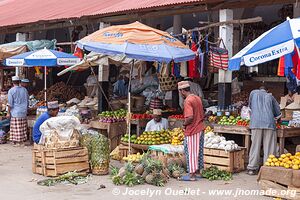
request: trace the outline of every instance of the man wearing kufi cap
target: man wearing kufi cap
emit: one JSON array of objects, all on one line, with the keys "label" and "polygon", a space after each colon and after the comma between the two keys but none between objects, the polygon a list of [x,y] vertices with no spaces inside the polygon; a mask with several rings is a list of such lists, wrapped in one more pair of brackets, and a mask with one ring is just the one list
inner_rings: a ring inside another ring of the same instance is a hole
[{"label": "man wearing kufi cap", "polygon": [[147,123],[145,130],[146,131],[160,131],[164,129],[164,130],[168,129],[168,120],[164,118],[162,118],[162,113],[161,109],[153,109],[153,119]]},{"label": "man wearing kufi cap", "polygon": [[33,141],[37,144],[38,144],[40,140],[42,134],[40,130],[40,126],[48,119],[52,117],[56,117],[59,111],[59,105],[58,101],[47,102],[47,107],[48,111],[44,113],[40,116],[39,117],[36,121],[33,128],[33,135],[32,133]]},{"label": "man wearing kufi cap", "polygon": [[189,175],[181,177],[180,180],[187,181],[196,181],[196,172],[200,171],[203,167],[204,163],[203,162],[203,157],[204,135],[203,131],[204,129],[204,122],[203,124],[204,116],[204,112],[202,102],[200,97],[196,95],[191,93],[190,87],[190,83],[187,81],[182,81],[178,83],[178,89],[180,94],[184,99],[184,116],[185,120],[183,125],[184,127],[185,138],[184,143],[184,147]]},{"label": "man wearing kufi cap", "polygon": [[25,88],[27,88],[30,81],[27,79],[22,79],[21,82],[21,86]]},{"label": "man wearing kufi cap", "polygon": [[[194,81],[190,78],[186,77],[185,79],[184,77],[184,81],[188,81],[190,86],[190,89],[191,93],[196,95],[200,97],[203,102],[202,102],[205,107],[204,95],[201,87],[198,83],[192,82]],[[184,100],[182,96],[180,94],[179,97],[179,104],[182,109],[183,109]]]},{"label": "man wearing kufi cap", "polygon": [[20,86],[20,79],[17,75],[12,77],[13,86],[8,92],[8,110],[7,117],[10,118],[10,141],[14,144],[21,145],[26,141],[27,137],[27,114],[28,104],[29,99],[27,90],[23,87]]}]

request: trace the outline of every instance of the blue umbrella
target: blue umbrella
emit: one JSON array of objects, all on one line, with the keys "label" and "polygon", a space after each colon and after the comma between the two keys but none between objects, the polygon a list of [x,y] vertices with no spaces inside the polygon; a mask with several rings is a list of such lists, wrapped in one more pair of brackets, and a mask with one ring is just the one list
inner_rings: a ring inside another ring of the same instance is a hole
[{"label": "blue umbrella", "polygon": [[27,67],[40,66],[44,66],[45,72],[44,71],[45,77],[45,102],[46,100],[46,67],[64,66],[68,66],[76,64],[80,61],[80,58],[70,54],[53,50],[50,50],[45,48],[45,49],[34,51],[24,53],[8,58],[4,61],[4,64],[8,66],[23,66]]},{"label": "blue umbrella", "polygon": [[241,65],[245,64],[247,66],[252,66],[276,59],[293,52],[295,48],[295,45],[298,46],[297,51],[299,51],[300,43],[300,17],[295,19],[289,19],[268,31],[264,33],[259,37],[252,42],[243,49],[229,60],[229,70],[239,70]]}]

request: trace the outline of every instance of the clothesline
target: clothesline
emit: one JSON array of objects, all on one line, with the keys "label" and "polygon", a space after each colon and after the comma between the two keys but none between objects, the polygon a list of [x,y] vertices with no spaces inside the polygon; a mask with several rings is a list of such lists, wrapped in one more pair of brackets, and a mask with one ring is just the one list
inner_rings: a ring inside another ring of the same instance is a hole
[{"label": "clothesline", "polygon": [[180,37],[179,36],[191,34],[193,32],[199,32],[203,30],[218,26],[232,24],[242,24],[255,23],[260,22],[262,21],[262,17],[254,17],[256,18],[252,18],[237,20],[232,20],[221,22],[219,22],[213,23],[203,27],[199,27],[188,30],[183,33],[177,34],[172,36],[176,37]]}]

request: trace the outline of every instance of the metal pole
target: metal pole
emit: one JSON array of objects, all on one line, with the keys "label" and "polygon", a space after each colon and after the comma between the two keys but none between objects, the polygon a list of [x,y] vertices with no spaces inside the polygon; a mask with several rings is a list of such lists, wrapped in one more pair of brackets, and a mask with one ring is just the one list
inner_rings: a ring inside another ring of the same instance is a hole
[{"label": "metal pole", "polygon": [[127,123],[129,139],[128,141],[129,149],[129,154],[131,154],[131,83],[133,68],[134,64],[134,60],[133,59],[130,71],[129,83],[128,88],[128,106]]},{"label": "metal pole", "polygon": [[47,78],[46,80],[47,77],[47,73],[46,75],[47,69],[46,65],[44,68],[44,88],[45,102],[47,102],[47,90],[46,92],[47,88]]}]

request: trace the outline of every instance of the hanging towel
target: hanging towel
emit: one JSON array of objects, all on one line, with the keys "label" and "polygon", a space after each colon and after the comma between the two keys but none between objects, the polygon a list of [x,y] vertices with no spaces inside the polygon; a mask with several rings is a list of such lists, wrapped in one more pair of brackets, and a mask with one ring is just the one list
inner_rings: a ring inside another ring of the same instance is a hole
[{"label": "hanging towel", "polygon": [[284,56],[282,56],[281,58],[280,56],[278,67],[277,75],[280,76],[284,76],[285,74],[285,69],[284,60]]},{"label": "hanging towel", "polygon": [[[188,77],[193,78],[199,78],[200,76],[200,74],[198,70],[199,61],[199,57],[197,55],[194,60],[190,60],[189,62],[188,71]],[[195,52],[197,52],[198,48],[197,49],[197,44],[193,42],[192,43],[191,50]]]},{"label": "hanging towel", "polygon": [[199,68],[200,78],[204,77],[203,76],[204,61],[204,54],[201,49],[199,45],[198,51],[199,55]]},{"label": "hanging towel", "polygon": [[180,76],[183,77],[187,77],[188,73],[187,72],[187,62],[181,62],[180,65]]}]

